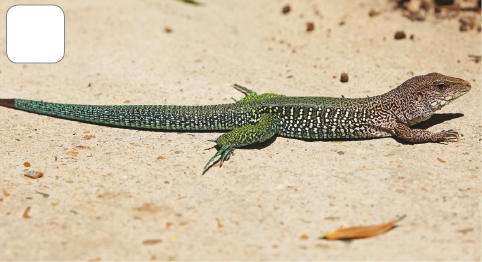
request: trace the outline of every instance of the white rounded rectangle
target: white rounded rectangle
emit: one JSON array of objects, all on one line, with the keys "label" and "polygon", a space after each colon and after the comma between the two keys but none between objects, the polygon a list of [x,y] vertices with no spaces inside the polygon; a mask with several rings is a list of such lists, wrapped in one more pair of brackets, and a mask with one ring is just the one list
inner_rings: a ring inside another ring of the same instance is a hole
[{"label": "white rounded rectangle", "polygon": [[6,32],[6,46],[8,59],[15,63],[57,63],[63,59],[65,48],[65,18],[63,10],[58,5],[14,5],[7,11]]}]

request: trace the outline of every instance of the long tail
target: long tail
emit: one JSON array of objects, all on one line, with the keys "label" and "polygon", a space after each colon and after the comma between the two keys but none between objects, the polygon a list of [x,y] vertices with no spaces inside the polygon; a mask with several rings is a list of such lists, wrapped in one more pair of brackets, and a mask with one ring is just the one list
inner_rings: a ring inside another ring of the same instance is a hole
[{"label": "long tail", "polygon": [[15,108],[15,99],[0,99],[0,106],[10,107]]},{"label": "long tail", "polygon": [[203,106],[179,106],[157,105],[99,105],[86,105],[54,103],[20,99],[0,99],[0,106],[10,107],[40,114],[50,115],[56,117],[108,125],[123,126],[139,128],[175,130],[231,130],[243,125],[242,117],[235,117],[240,111],[239,105],[234,104],[230,104]]}]

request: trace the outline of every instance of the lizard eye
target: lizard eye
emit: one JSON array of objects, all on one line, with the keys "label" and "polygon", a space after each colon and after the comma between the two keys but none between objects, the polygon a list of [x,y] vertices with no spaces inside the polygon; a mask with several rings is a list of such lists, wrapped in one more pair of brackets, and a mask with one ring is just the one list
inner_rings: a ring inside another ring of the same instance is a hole
[{"label": "lizard eye", "polygon": [[441,83],[437,84],[437,86],[438,90],[442,92],[446,90],[447,86],[443,83]]}]

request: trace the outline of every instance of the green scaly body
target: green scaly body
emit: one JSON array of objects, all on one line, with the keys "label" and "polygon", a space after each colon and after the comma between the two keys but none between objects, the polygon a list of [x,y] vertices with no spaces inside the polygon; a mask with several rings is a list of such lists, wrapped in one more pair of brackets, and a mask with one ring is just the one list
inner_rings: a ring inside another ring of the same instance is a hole
[{"label": "green scaly body", "polygon": [[221,164],[231,155],[235,148],[267,140],[275,134],[288,137],[310,139],[346,139],[390,136],[394,135],[413,142],[455,141],[458,137],[457,132],[451,130],[438,133],[408,128],[412,125],[430,118],[434,111],[439,109],[450,101],[470,91],[470,84],[464,80],[433,73],[424,76],[414,77],[388,93],[378,96],[366,98],[292,97],[274,94],[264,94],[260,95],[246,88],[236,85],[234,86],[248,95],[236,103],[205,106],[179,106],[157,105],[135,106],[128,105],[118,106],[103,106],[66,104],[17,99],[0,99],[0,105],[12,107],[23,110],[58,117],[101,124],[139,128],[173,130],[233,130],[215,139],[220,149],[207,164],[205,170],[220,155]]},{"label": "green scaly body", "polygon": [[258,123],[261,117],[266,114],[272,114],[280,120],[278,133],[283,136],[296,138],[317,139],[346,138],[363,138],[373,136],[364,129],[368,123],[367,118],[369,108],[373,105],[376,98],[346,99],[315,97],[285,97],[281,96],[265,98],[260,98],[253,101],[245,101],[241,100],[232,104],[223,104],[207,106],[178,106],[148,105],[102,106],[53,103],[30,100],[16,99],[14,107],[27,111],[64,118],[108,125],[153,129],[176,130],[233,130],[244,126]]}]

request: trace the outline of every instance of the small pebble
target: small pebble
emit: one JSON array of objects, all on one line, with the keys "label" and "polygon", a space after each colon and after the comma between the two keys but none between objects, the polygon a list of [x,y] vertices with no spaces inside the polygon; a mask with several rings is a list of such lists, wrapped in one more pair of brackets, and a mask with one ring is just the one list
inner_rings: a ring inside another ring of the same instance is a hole
[{"label": "small pebble", "polygon": [[348,74],[346,73],[342,73],[340,79],[340,81],[344,83],[347,82],[348,82],[349,78]]},{"label": "small pebble", "polygon": [[309,31],[313,31],[314,29],[314,23],[312,22],[307,22],[306,26],[308,27],[306,29],[309,33]]},{"label": "small pebble", "polygon": [[24,174],[24,175],[28,177],[33,179],[37,179],[43,177],[43,173],[38,171],[29,171]]},{"label": "small pebble", "polygon": [[395,34],[394,38],[397,39],[397,40],[406,38],[406,35],[404,31],[397,31]]},{"label": "small pebble", "polygon": [[282,12],[284,14],[286,14],[290,12],[291,10],[290,6],[288,5],[287,5],[283,7]]},{"label": "small pebble", "polygon": [[379,12],[373,9],[372,8],[369,12],[369,16],[372,17],[376,16],[380,13]]}]

